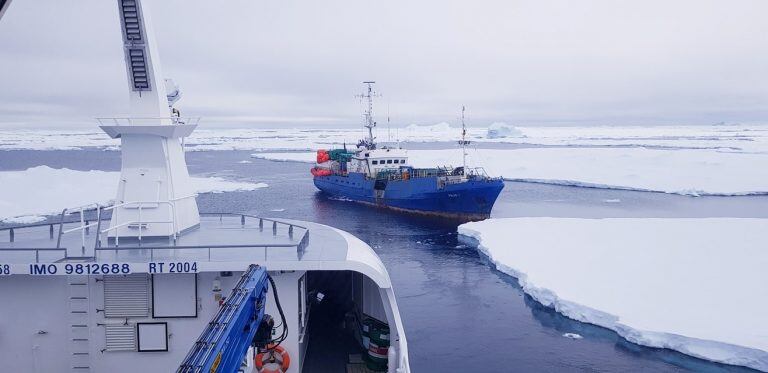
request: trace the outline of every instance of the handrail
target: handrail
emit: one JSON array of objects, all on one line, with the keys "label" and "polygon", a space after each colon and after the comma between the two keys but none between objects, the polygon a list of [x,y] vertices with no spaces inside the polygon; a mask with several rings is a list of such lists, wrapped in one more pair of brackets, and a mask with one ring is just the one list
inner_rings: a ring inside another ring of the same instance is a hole
[{"label": "handrail", "polygon": [[[174,198],[167,201],[130,201],[112,205],[103,209],[105,211],[113,210],[119,207],[138,204],[138,209],[139,221],[130,221],[110,227],[104,230],[100,230],[97,234],[99,235],[126,226],[134,224],[139,224],[139,240],[142,240],[142,224],[146,223],[163,224],[172,224],[174,242],[177,238],[178,231],[177,226],[176,209],[175,202],[186,199],[196,197],[198,194],[192,194],[186,196]],[[165,221],[144,221],[141,219],[142,207],[145,204],[167,204],[171,209],[171,220]],[[119,245],[119,234],[116,233],[115,238],[116,245]],[[97,242],[101,239],[97,238]],[[117,215],[117,209],[115,213]]]},{"label": "handrail", "polygon": [[100,125],[109,125],[113,124],[117,126],[128,125],[137,125],[136,122],[149,121],[170,120],[174,124],[192,124],[197,125],[202,117],[187,117],[169,116],[167,117],[97,117],[96,119]]},{"label": "handrail", "polygon": [[67,257],[66,253],[67,249],[65,248],[38,248],[34,247],[30,248],[22,248],[13,247],[9,248],[3,248],[0,252],[4,253],[17,251],[18,252],[28,252],[35,251],[35,263],[39,263],[40,259],[39,257],[41,252],[60,251],[64,253],[63,258]]},{"label": "handrail", "polygon": [[197,197],[197,193],[193,194],[168,200],[169,201],[134,201],[122,202],[119,204],[114,204],[103,208],[104,211],[112,210],[112,209],[123,206],[133,204],[157,204],[175,202],[185,199]]},{"label": "handrail", "polygon": [[[259,228],[263,229],[263,221],[272,222],[274,235],[277,231],[277,226],[280,225],[288,226],[288,231],[289,237],[293,238],[293,231],[294,227],[304,230],[300,240],[292,243],[236,244],[210,245],[183,245],[163,246],[142,246],[141,250],[149,250],[150,258],[154,259],[156,250],[199,249],[207,250],[208,261],[211,261],[211,250],[219,248],[264,248],[264,259],[267,260],[268,252],[268,248],[282,248],[295,247],[297,251],[297,255],[301,258],[302,252],[308,245],[309,237],[309,228],[304,226],[273,219],[260,217],[253,215],[240,213],[218,212],[212,212],[208,213],[202,212],[200,216],[239,216],[241,225],[245,225],[246,217],[255,219],[259,219]],[[96,247],[94,255],[100,252],[114,251],[116,255],[119,251],[127,251],[137,249],[134,247],[126,247],[120,248],[116,243],[116,247]],[[129,224],[124,222],[122,225]]]},{"label": "handrail", "polygon": [[[273,234],[277,234],[278,226],[286,226],[291,242],[287,243],[263,243],[241,244],[201,245],[176,245],[174,241],[173,246],[158,245],[142,246],[141,250],[150,250],[150,256],[154,257],[155,251],[164,250],[187,249],[203,249],[208,251],[208,258],[211,259],[213,249],[228,248],[264,248],[265,261],[269,253],[269,248],[296,248],[299,260],[309,243],[309,228],[305,226],[274,219],[260,217],[248,214],[223,212],[212,212],[208,213],[202,212],[200,216],[221,216],[240,217],[240,223],[245,226],[246,218],[259,219],[259,229],[264,229],[264,222],[272,223]],[[61,247],[57,242],[57,247],[45,248],[2,248],[3,252],[14,252],[35,251],[35,260],[39,263],[40,251],[64,251],[63,259],[70,258],[67,254],[68,249]],[[97,225],[97,232],[106,232],[111,229],[115,229],[119,226],[101,230],[99,226],[102,217],[101,212],[114,207],[104,207],[100,206],[97,210],[96,223],[90,223],[66,230],[62,230],[62,234],[83,229],[87,226]],[[121,251],[135,250],[136,247],[100,246],[100,237],[98,233],[94,247],[94,258],[98,253],[113,250],[117,253]],[[298,228],[303,230],[299,239],[295,241],[293,231]],[[119,225],[124,226],[136,222],[126,222]],[[77,221],[71,221],[66,224],[77,223]],[[134,203],[138,201],[125,203],[124,204]]]},{"label": "handrail", "polygon": [[[275,243],[253,244],[214,245],[192,245],[170,246],[142,246],[141,248],[144,252],[148,251],[150,260],[155,260],[156,255],[156,251],[171,250],[207,250],[208,261],[211,261],[212,255],[212,250],[219,249],[243,249],[264,248],[264,260],[268,260],[269,252],[269,248],[296,248],[296,254],[301,258],[303,248],[302,244],[308,236],[305,231],[305,235],[300,243]],[[96,256],[101,252],[113,252],[117,255],[120,251],[131,251],[136,249],[136,247],[97,247],[94,254]]]},{"label": "handrail", "polygon": [[[175,198],[168,201],[134,201],[124,202],[105,207],[96,203],[85,205],[75,208],[80,210],[80,221],[81,225],[67,230],[63,230],[64,217],[68,209],[64,209],[61,214],[59,225],[59,236],[57,242],[57,247],[60,247],[61,238],[64,234],[82,230],[82,250],[85,251],[85,232],[89,227],[97,226],[97,238],[94,247],[100,246],[100,235],[110,231],[127,225],[136,224],[152,223],[159,224],[173,224],[174,236],[175,240],[177,233],[176,211],[174,202],[190,198],[196,197],[197,193],[186,196]],[[101,230],[101,215],[102,211],[110,211],[116,208],[129,205],[134,205],[138,203],[139,215],[139,220],[124,223]],[[143,221],[141,218],[141,212],[143,204],[168,204],[171,209],[172,219],[167,221]],[[84,222],[83,211],[90,206],[94,206],[97,213],[96,222],[87,224]],[[139,233],[139,239],[141,240],[142,233],[140,228]],[[119,235],[115,238],[119,243]]]},{"label": "handrail", "polygon": [[56,248],[60,247],[61,240],[63,233],[63,225],[64,217],[68,209],[64,208],[61,213],[60,218],[58,235]]},{"label": "handrail", "polygon": [[[232,216],[237,216],[246,217],[250,218],[263,220],[279,224],[293,226],[303,229],[307,230],[310,228],[292,223],[290,223],[274,219],[267,218],[249,214],[228,212],[201,212],[200,215],[202,216],[206,215],[207,216],[223,215]],[[241,224],[244,224],[244,220],[241,220]]]},{"label": "handrail", "polygon": [[[75,231],[79,229],[86,229],[90,227],[90,225],[86,225],[84,219],[84,212],[88,207],[95,206],[94,210],[98,211],[101,207],[101,205],[97,203],[89,203],[91,204],[82,205],[77,207],[71,208],[67,208],[63,209],[60,215],[59,224],[59,231],[57,241],[57,248],[60,247],[61,239],[63,234]],[[78,210],[79,215],[79,219],[81,226],[76,229],[72,229],[68,231],[63,231],[64,217],[68,210]],[[82,249],[84,252],[85,246],[85,231],[83,231],[81,237],[82,235]],[[97,213],[99,216],[101,214]]]},{"label": "handrail", "polygon": [[288,232],[290,238],[293,238],[293,228],[296,227],[305,231],[298,243],[289,245],[291,246],[296,246],[298,251],[304,250],[308,244],[309,238],[309,228],[301,225],[268,218],[261,217],[253,215],[241,213],[217,212],[204,213],[200,213],[201,216],[205,215],[209,216],[213,216],[217,215],[222,216],[226,215],[229,216],[240,216],[241,220],[241,225],[245,225],[245,217],[256,219],[259,219],[259,228],[263,230],[263,221],[273,222],[273,234],[276,233],[278,224],[282,225],[286,225],[289,227]]}]

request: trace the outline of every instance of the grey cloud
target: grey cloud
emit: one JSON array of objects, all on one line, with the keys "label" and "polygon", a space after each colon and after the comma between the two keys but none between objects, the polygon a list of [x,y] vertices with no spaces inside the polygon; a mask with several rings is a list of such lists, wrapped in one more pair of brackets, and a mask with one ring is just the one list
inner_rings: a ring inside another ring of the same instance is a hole
[{"label": "grey cloud", "polygon": [[[574,123],[619,124],[710,123],[724,121],[762,122],[768,114],[765,103],[768,99],[768,24],[762,17],[768,13],[768,2],[760,0],[712,1],[708,0],[650,1],[601,0],[493,1],[272,1],[237,0],[216,2],[167,0],[150,2],[164,71],[182,86],[185,98],[179,103],[184,113],[212,118],[209,124],[310,125],[358,125],[359,106],[353,95],[361,89],[361,80],[376,79],[384,96],[377,107],[380,115],[389,109],[395,124],[454,121],[459,107],[467,103],[474,124],[500,120],[528,124]],[[0,125],[60,126],[87,123],[91,117],[125,113],[125,75],[115,2],[110,0],[14,0],[0,25]]]}]

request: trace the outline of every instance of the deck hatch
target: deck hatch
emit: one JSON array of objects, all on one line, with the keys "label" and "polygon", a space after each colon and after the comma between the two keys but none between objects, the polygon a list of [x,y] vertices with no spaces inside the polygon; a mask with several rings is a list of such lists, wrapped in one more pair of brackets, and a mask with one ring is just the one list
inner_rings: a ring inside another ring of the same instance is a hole
[{"label": "deck hatch", "polygon": [[145,317],[149,317],[149,276],[146,274],[133,274],[124,276],[104,276],[104,309],[105,317],[110,318]]}]

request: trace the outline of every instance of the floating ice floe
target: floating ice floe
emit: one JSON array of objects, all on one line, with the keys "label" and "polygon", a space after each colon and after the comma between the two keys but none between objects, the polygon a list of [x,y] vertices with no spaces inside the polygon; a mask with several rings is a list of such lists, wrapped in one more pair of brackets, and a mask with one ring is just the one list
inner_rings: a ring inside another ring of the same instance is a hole
[{"label": "floating ice floe", "polygon": [[698,358],[768,371],[768,260],[768,219],[711,218],[707,219],[629,219],[508,218],[469,223],[459,226],[461,239],[477,246],[500,270],[517,278],[523,290],[539,302],[570,318],[608,328],[634,343],[651,347],[672,349]]},{"label": "floating ice floe", "polygon": [[284,152],[274,153],[267,152],[263,153],[254,153],[250,156],[257,159],[262,159],[281,162],[293,162],[312,163],[316,162],[316,153],[312,152]]},{"label": "floating ice floe", "polygon": [[23,216],[19,216],[1,219],[0,218],[0,223],[11,224],[30,224],[40,222],[46,220],[46,216],[34,215],[25,215]]},{"label": "floating ice floe", "polygon": [[562,336],[566,338],[572,339],[576,340],[583,339],[583,336],[579,335],[581,334],[571,333],[564,333]]},{"label": "floating ice floe", "polygon": [[[96,202],[105,204],[114,199],[119,179],[119,172],[93,170],[89,171],[81,171],[66,169],[55,169],[44,165],[21,171],[0,171],[0,220],[6,223],[28,223],[44,220],[40,215],[58,214],[65,208],[84,205]],[[266,183],[257,183],[227,180],[219,177],[192,177],[194,188],[199,193],[215,193],[252,190],[268,187]]]}]

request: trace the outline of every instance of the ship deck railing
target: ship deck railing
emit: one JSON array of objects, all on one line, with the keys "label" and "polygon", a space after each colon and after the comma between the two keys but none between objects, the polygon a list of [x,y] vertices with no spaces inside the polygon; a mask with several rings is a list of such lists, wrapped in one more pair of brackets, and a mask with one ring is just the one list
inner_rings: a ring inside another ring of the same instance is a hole
[{"label": "ship deck railing", "polygon": [[190,117],[171,116],[167,117],[99,117],[95,119],[103,126],[108,126],[112,125],[117,126],[146,125],[155,125],[163,121],[167,121],[173,124],[197,125],[201,119],[201,117]]},{"label": "ship deck railing", "polygon": [[[0,232],[8,231],[7,241],[0,243],[0,261],[22,263],[46,263],[64,261],[128,260],[149,261],[185,257],[200,261],[255,260],[268,260],[272,258],[284,260],[302,260],[303,254],[309,243],[309,228],[303,225],[242,213],[220,212],[201,213],[201,224],[196,230],[205,230],[201,239],[194,229],[179,237],[145,237],[141,240],[136,237],[123,237],[122,242],[116,237],[101,238],[109,229],[99,230],[107,214],[103,214],[111,206],[87,205],[72,210],[64,209],[56,221],[18,225],[0,228]],[[58,226],[58,234],[53,233]]]},{"label": "ship deck railing", "polygon": [[408,175],[406,178],[404,175],[403,169],[390,171],[390,170],[378,172],[376,178],[378,180],[396,181],[416,178],[436,177],[459,176],[466,176],[469,178],[490,178],[483,167],[466,168],[463,172],[456,172],[458,169],[451,166],[443,166],[445,167],[429,168],[408,168]]}]

